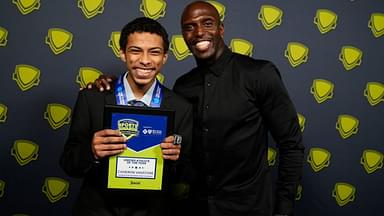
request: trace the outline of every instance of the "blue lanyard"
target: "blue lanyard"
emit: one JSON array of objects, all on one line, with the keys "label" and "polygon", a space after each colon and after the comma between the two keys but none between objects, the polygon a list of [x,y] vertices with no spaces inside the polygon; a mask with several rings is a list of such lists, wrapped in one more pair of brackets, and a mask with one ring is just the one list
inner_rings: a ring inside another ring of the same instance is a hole
[{"label": "blue lanyard", "polygon": [[[125,78],[124,74],[122,74],[117,81],[117,82],[115,85],[115,91],[116,101],[118,105],[128,105],[128,102],[125,90],[124,85],[123,79]],[[153,92],[151,102],[149,107],[160,108],[162,97],[162,87],[158,80],[156,78],[155,82],[156,82],[155,88]]]}]

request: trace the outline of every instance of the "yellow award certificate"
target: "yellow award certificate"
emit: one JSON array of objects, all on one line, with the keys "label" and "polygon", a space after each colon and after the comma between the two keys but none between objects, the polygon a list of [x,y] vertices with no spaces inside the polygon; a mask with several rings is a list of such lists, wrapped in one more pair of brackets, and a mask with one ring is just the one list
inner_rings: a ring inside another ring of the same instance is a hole
[{"label": "yellow award certificate", "polygon": [[126,143],[127,147],[125,151],[120,154],[113,156],[109,158],[107,188],[110,189],[130,189],[153,190],[161,190],[162,186],[164,159],[163,161],[160,145],[164,138],[172,133],[174,117],[174,111],[166,110],[155,108],[141,108],[125,106],[114,106],[106,105],[104,112],[104,125],[106,128],[117,129],[128,138]]}]

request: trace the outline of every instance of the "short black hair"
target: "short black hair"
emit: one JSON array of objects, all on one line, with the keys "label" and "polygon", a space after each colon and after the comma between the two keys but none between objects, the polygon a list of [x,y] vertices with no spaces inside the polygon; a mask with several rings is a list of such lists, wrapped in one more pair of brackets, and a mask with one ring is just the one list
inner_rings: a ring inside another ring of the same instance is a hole
[{"label": "short black hair", "polygon": [[137,18],[125,25],[121,31],[121,33],[119,41],[120,49],[125,50],[127,43],[128,36],[136,32],[141,33],[145,32],[152,33],[156,34],[162,37],[164,49],[165,52],[168,52],[169,47],[169,43],[168,34],[163,26],[158,22],[157,21],[150,18],[144,17],[140,17],[138,18]]}]

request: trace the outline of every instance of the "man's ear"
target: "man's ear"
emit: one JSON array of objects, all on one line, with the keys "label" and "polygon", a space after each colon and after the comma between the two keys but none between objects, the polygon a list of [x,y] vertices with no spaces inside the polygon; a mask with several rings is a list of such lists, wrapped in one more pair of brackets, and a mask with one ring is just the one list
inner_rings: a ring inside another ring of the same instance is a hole
[{"label": "man's ear", "polygon": [[168,52],[164,54],[163,59],[163,65],[167,62],[168,54]]},{"label": "man's ear", "polygon": [[220,22],[219,27],[219,32],[221,37],[224,38],[224,23],[222,22]]},{"label": "man's ear", "polygon": [[120,55],[120,59],[124,62],[126,62],[126,57],[125,53],[121,48],[119,52]]}]

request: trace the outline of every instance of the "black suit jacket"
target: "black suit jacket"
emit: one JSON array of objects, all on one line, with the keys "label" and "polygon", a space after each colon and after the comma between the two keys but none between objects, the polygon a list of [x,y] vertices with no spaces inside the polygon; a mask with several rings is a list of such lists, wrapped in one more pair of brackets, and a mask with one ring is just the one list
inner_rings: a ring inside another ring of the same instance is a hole
[{"label": "black suit jacket", "polygon": [[131,215],[130,211],[138,207],[149,210],[147,215],[166,215],[167,210],[165,202],[169,201],[169,185],[177,176],[184,175],[175,171],[182,171],[189,163],[189,153],[191,144],[192,128],[192,109],[188,102],[171,91],[164,87],[162,103],[160,108],[175,110],[175,114],[174,133],[182,135],[183,139],[180,157],[177,162],[169,161],[165,161],[163,184],[163,191],[150,191],[134,190],[116,191],[106,190],[107,160],[106,158],[99,163],[95,163],[91,147],[92,138],[94,133],[103,129],[103,113],[105,104],[116,104],[115,96],[113,91],[103,92],[96,90],[85,89],[79,92],[77,100],[74,109],[68,138],[60,159],[60,165],[69,176],[74,177],[80,177],[84,179],[79,195],[74,207],[73,215]]}]

